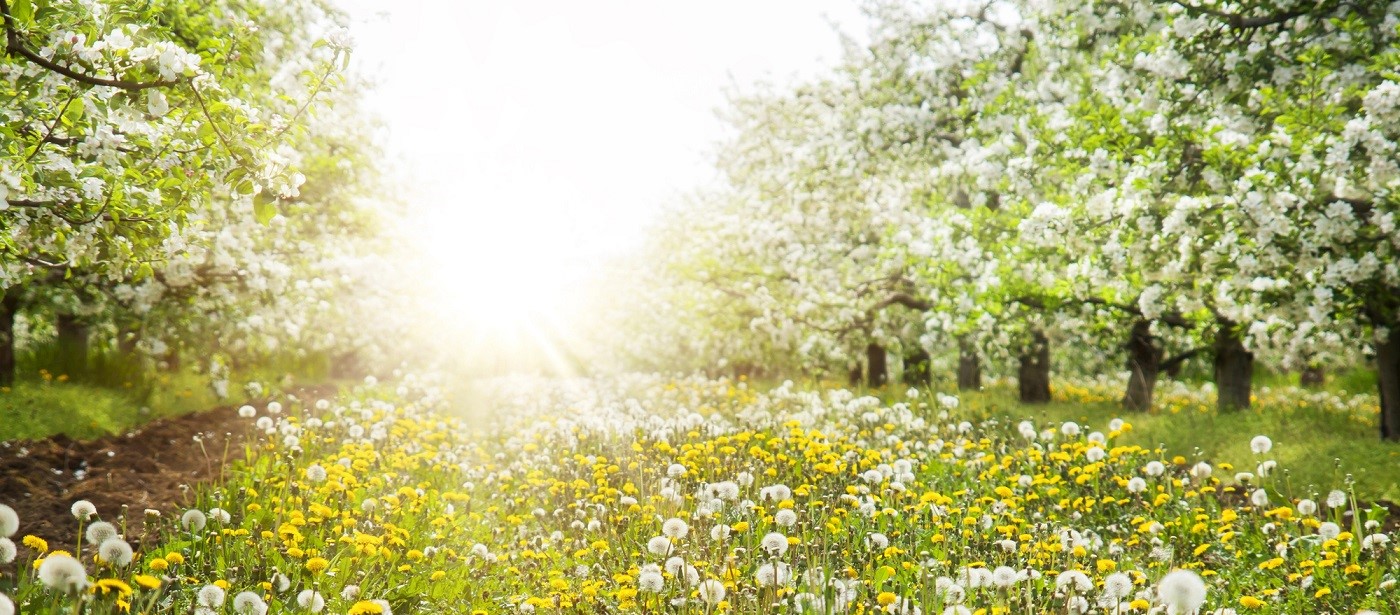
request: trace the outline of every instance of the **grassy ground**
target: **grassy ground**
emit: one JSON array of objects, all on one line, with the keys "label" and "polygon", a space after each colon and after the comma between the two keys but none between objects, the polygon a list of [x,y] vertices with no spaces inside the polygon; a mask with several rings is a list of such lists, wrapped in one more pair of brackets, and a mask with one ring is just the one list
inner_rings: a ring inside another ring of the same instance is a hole
[{"label": "grassy ground", "polygon": [[[1377,428],[1337,412],[1309,405],[1289,407],[1281,403],[1261,403],[1251,410],[1221,415],[1213,410],[1148,413],[1128,413],[1112,402],[1057,402],[1041,406],[1028,406],[1018,403],[1010,392],[996,391],[964,396],[971,406],[995,406],[1014,419],[1030,419],[1041,425],[1074,421],[1105,431],[1108,421],[1119,417],[1133,425],[1124,442],[1148,447],[1161,446],[1173,455],[1204,460],[1219,468],[1223,462],[1232,465],[1235,472],[1255,472],[1259,461],[1272,458],[1279,463],[1281,491],[1292,497],[1307,497],[1346,487],[1349,476],[1359,499],[1400,501],[1400,443],[1385,443],[1379,440]],[[1275,443],[1269,454],[1261,458],[1250,451],[1249,439],[1260,434],[1269,436]]]},{"label": "grassy ground", "polygon": [[81,440],[119,433],[158,418],[192,413],[260,395],[250,394],[242,388],[247,382],[260,382],[265,395],[279,388],[278,383],[290,383],[288,373],[299,383],[329,381],[327,369],[321,365],[289,363],[263,367],[231,376],[228,399],[220,399],[210,386],[208,376],[187,370],[175,372],[134,371],[128,368],[116,369],[95,361],[96,367],[82,377],[55,376],[46,370],[32,371],[13,386],[0,388],[0,441],[36,439],[62,434]]},{"label": "grassy ground", "polygon": [[[1124,443],[1165,448],[1171,456],[1180,455],[1192,461],[1205,460],[1218,468],[1227,463],[1226,480],[1236,472],[1256,472],[1257,463],[1267,458],[1278,461],[1281,490],[1289,497],[1308,497],[1351,485],[1359,499],[1400,502],[1400,444],[1379,440],[1373,378],[1364,369],[1348,372],[1329,375],[1328,386],[1320,392],[1296,388],[1296,377],[1263,375],[1256,384],[1254,408],[1224,415],[1216,411],[1207,396],[1172,394],[1170,381],[1158,389],[1157,408],[1147,413],[1125,411],[1118,402],[1123,392],[1112,385],[1054,383],[1055,402],[1043,405],[1020,404],[1012,384],[992,385],[982,392],[961,393],[960,413],[977,417],[1005,417],[1013,421],[1032,420],[1040,429],[1070,420],[1107,433],[1107,422],[1119,417],[1133,425]],[[1249,447],[1251,437],[1267,434],[1276,445],[1265,457],[1254,456]],[[901,397],[907,387],[893,384],[882,393],[891,398]],[[1308,395],[1330,396],[1333,401],[1321,403],[1304,398]],[[1366,405],[1338,408],[1348,401],[1368,400]],[[934,386],[935,390],[954,390],[946,386]],[[1198,390],[1198,383],[1189,383],[1187,387]]]},{"label": "grassy ground", "polygon": [[0,390],[0,441],[41,438],[58,434],[64,434],[77,439],[88,439],[121,432],[135,426],[160,417],[183,414],[213,407],[220,403],[211,390],[195,375],[160,376],[155,388],[145,392],[80,383],[51,381],[23,381],[6,390]]}]

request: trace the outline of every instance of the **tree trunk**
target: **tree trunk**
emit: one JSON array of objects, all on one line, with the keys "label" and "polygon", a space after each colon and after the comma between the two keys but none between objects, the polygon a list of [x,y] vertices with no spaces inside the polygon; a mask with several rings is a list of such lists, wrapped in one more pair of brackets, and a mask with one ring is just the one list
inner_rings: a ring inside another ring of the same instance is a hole
[{"label": "tree trunk", "polygon": [[1024,349],[1021,355],[1018,376],[1021,403],[1034,404],[1047,403],[1051,400],[1050,379],[1050,361],[1048,340],[1041,330],[1035,330],[1032,343]]},{"label": "tree trunk", "polygon": [[180,371],[182,364],[181,356],[178,347],[172,344],[168,348],[167,352],[162,356],[161,361],[164,365],[164,369],[169,372],[176,372]]},{"label": "tree trunk", "polygon": [[904,383],[913,386],[929,386],[931,382],[930,356],[924,349],[918,348],[905,358],[902,379]]},{"label": "tree trunk", "polygon": [[1249,408],[1251,404],[1252,380],[1254,361],[1253,354],[1244,347],[1238,325],[1222,318],[1218,323],[1214,346],[1215,353],[1214,366],[1215,381],[1218,393],[1217,407],[1219,411],[1225,412]]},{"label": "tree trunk", "polygon": [[128,357],[136,354],[141,337],[140,328],[123,328],[119,330],[117,338],[117,347],[120,354]]},{"label": "tree trunk", "polygon": [[872,388],[883,386],[888,380],[887,355],[885,349],[875,343],[871,343],[866,348],[867,362],[866,381],[868,386]]},{"label": "tree trunk", "polygon": [[12,387],[16,377],[16,363],[14,329],[15,320],[18,314],[19,306],[19,289],[12,288],[0,294],[0,387]]},{"label": "tree trunk", "polygon": [[863,378],[863,372],[860,364],[856,362],[850,369],[848,373],[848,387],[855,388],[861,385]]},{"label": "tree trunk", "polygon": [[1125,394],[1121,403],[1126,410],[1147,411],[1152,408],[1155,385],[1159,372],[1161,355],[1151,331],[1151,323],[1146,320],[1138,320],[1133,325],[1126,348],[1128,355],[1127,367],[1130,373]]},{"label": "tree trunk", "polygon": [[1380,416],[1380,433],[1383,440],[1400,441],[1400,327],[1392,323],[1387,337],[1376,344],[1376,360],[1381,411]]},{"label": "tree trunk", "polygon": [[981,380],[980,361],[975,348],[971,342],[964,338],[959,340],[959,357],[957,377],[957,384],[959,391],[976,391],[981,389],[982,385]]},{"label": "tree trunk", "polygon": [[1321,388],[1325,383],[1325,368],[1320,365],[1313,365],[1311,364],[1304,367],[1300,373],[1300,385],[1311,388]]},{"label": "tree trunk", "polygon": [[90,329],[77,315],[61,313],[56,317],[56,335],[57,351],[56,364],[52,370],[57,374],[66,374],[72,379],[78,380],[86,377],[90,370],[88,366]]}]

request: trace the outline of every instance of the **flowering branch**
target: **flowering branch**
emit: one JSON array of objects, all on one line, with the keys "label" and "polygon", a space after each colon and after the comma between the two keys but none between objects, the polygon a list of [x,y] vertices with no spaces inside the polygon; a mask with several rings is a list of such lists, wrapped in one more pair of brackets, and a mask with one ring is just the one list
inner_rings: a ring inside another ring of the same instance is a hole
[{"label": "flowering branch", "polygon": [[6,0],[0,0],[0,14],[3,18],[6,35],[6,51],[11,55],[18,55],[44,68],[79,82],[91,85],[113,87],[129,91],[138,91],[146,89],[171,86],[179,82],[178,80],[162,80],[143,82],[95,77],[78,72],[69,67],[48,59],[23,44]]}]

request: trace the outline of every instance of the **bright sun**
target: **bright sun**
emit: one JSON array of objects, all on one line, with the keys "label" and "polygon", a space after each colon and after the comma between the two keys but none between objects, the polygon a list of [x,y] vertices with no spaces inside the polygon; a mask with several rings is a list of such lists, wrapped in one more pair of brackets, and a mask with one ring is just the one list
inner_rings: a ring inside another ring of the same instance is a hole
[{"label": "bright sun", "polygon": [[585,268],[563,226],[531,220],[530,208],[434,207],[416,214],[413,235],[422,238],[420,256],[429,290],[424,298],[423,313],[430,314],[428,327],[441,344],[456,345],[474,370],[535,368],[567,373],[572,363],[570,351],[580,310],[575,292]]}]

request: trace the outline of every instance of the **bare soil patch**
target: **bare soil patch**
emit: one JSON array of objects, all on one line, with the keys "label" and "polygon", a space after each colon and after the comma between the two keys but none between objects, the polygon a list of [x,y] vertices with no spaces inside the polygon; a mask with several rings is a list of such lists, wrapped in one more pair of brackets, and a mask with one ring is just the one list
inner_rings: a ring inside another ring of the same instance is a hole
[{"label": "bare soil patch", "polygon": [[[225,406],[201,412],[154,420],[127,433],[88,441],[75,441],[63,435],[36,441],[14,441],[0,444],[0,501],[14,508],[22,521],[16,538],[31,534],[47,540],[52,548],[70,550],[78,544],[78,525],[70,510],[74,501],[91,500],[102,519],[120,525],[125,518],[125,537],[136,547],[155,538],[145,534],[146,509],[157,510],[164,516],[180,515],[193,500],[196,486],[218,480],[227,465],[244,458],[244,442],[251,432],[251,419],[238,417],[237,406]],[[319,387],[297,391],[298,398],[311,401],[334,393],[334,387]]]}]

